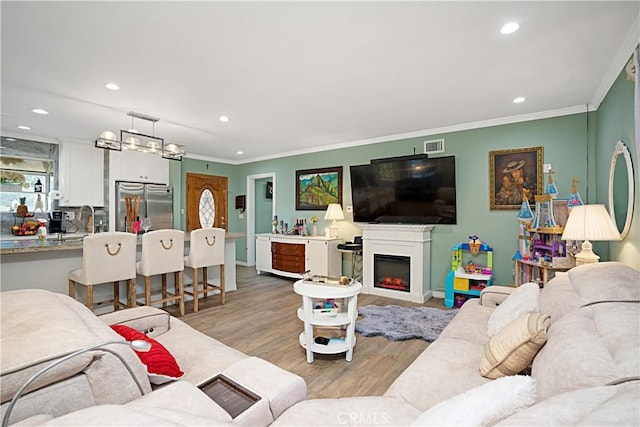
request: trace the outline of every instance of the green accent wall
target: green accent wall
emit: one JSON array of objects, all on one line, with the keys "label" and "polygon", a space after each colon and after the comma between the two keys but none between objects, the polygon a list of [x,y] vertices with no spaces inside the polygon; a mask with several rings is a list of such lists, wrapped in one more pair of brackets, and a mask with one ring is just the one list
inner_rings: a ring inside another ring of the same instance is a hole
[{"label": "green accent wall", "polygon": [[[443,291],[445,279],[450,267],[450,250],[455,244],[468,241],[468,236],[475,234],[494,249],[494,284],[513,284],[513,258],[518,244],[517,210],[490,210],[489,193],[489,151],[542,146],[544,150],[544,164],[551,164],[555,172],[554,179],[561,199],[569,197],[572,177],[579,178],[578,190],[585,203],[606,203],[609,164],[613,147],[618,140],[627,141],[637,168],[637,153],[635,147],[633,113],[633,84],[624,80],[622,73],[597,112],[583,113],[564,116],[386,142],[236,165],[186,159],[181,163],[179,172],[172,168],[172,183],[180,177],[181,189],[187,172],[205,173],[229,177],[229,231],[246,232],[246,215],[240,219],[233,205],[235,195],[246,194],[246,180],[248,175],[275,173],[277,188],[275,198],[278,217],[291,225],[298,218],[320,217],[318,228],[321,234],[326,226],[323,211],[295,211],[295,170],[343,166],[343,206],[346,220],[339,223],[339,235],[346,240],[362,233],[347,210],[351,203],[349,166],[368,163],[371,159],[407,155],[422,151],[423,141],[444,138],[446,151],[441,155],[456,156],[456,175],[458,216],[456,225],[436,225],[432,234],[431,257],[431,289]],[[602,260],[618,260],[637,267],[640,252],[638,240],[638,198],[636,198],[634,221],[629,237],[623,242],[599,242],[593,245]],[[177,207],[176,225],[184,228],[184,217],[179,211],[185,204],[184,192],[177,191],[181,206]],[[238,239],[237,260],[246,264],[246,240]],[[349,261],[345,258],[343,271],[350,271]],[[256,187],[256,193],[264,193],[263,184]]]},{"label": "green accent wall", "polygon": [[[323,211],[295,211],[295,170],[339,166],[343,166],[343,209],[351,205],[349,165],[369,163],[371,159],[404,155],[421,152],[424,140],[444,138],[446,151],[443,155],[454,155],[456,159],[456,173],[458,225],[436,225],[432,234],[431,259],[431,290],[443,290],[445,278],[450,268],[450,248],[458,243],[468,241],[468,236],[475,234],[494,248],[495,284],[513,284],[513,265],[512,258],[517,248],[517,210],[506,211],[490,210],[489,197],[489,151],[539,146],[544,146],[544,163],[551,163],[556,171],[555,178],[561,197],[569,197],[572,176],[577,176],[583,182],[587,182],[586,167],[587,126],[586,113],[567,116],[444,134],[418,138],[414,138],[251,163],[237,166],[241,176],[270,172],[276,172],[277,182],[276,204],[279,218],[291,223],[298,217],[309,217],[315,214],[320,217],[319,230],[324,230]],[[340,223],[340,236],[346,239],[362,234],[357,226],[349,223],[354,217],[345,211],[345,221]]]},{"label": "green accent wall", "polygon": [[[635,139],[634,108],[634,94],[635,82],[626,79],[626,73],[623,69],[598,109],[597,124],[597,137],[595,171],[597,194],[595,203],[605,204],[608,208],[608,179],[611,159],[616,142],[621,141],[627,146],[631,154],[634,169],[635,187],[635,199],[632,224],[628,235],[622,242],[610,242],[594,244],[594,251],[602,258],[619,261],[640,270],[640,198],[638,194],[640,187],[640,177],[638,171],[638,145]],[[618,174],[615,182],[614,195],[617,200],[626,199],[625,185],[619,187],[619,178],[626,180],[626,174],[623,178]],[[624,163],[623,159],[619,156],[618,163]],[[624,224],[618,224],[620,229]]]}]

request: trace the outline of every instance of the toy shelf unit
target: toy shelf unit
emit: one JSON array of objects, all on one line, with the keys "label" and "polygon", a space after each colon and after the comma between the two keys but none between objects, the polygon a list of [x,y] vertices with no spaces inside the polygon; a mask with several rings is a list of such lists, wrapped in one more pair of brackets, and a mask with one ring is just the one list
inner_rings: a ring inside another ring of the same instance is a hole
[{"label": "toy shelf unit", "polygon": [[542,288],[550,280],[554,277],[556,272],[565,272],[572,268],[571,266],[562,267],[558,266],[555,267],[547,265],[546,266],[541,264],[536,261],[526,260],[516,260],[515,265],[515,286],[517,287],[525,283],[535,282]]},{"label": "toy shelf unit", "polygon": [[[478,297],[484,288],[492,285],[493,277],[493,271],[492,267],[493,259],[493,249],[485,243],[474,244],[472,243],[462,243],[452,248],[452,267],[445,281],[445,307],[450,308],[454,306],[459,307],[469,298]],[[481,257],[486,259],[483,265],[478,262]]]}]

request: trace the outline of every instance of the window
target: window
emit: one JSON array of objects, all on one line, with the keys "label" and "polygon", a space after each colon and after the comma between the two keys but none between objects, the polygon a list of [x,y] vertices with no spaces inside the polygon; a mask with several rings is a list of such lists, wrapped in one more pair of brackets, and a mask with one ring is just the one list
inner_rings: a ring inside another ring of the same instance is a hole
[{"label": "window", "polygon": [[[50,188],[47,174],[43,173],[28,172],[24,172],[13,170],[0,170],[0,211],[5,212],[15,212],[18,205],[23,198],[29,212],[41,211],[45,212],[49,210],[47,194]],[[42,186],[42,191],[37,193],[34,191],[38,180]]]}]

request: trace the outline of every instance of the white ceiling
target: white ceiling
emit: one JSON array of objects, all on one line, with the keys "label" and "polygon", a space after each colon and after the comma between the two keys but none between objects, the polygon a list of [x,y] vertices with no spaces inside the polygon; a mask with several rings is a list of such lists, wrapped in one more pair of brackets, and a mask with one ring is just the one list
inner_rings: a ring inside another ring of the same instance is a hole
[{"label": "white ceiling", "polygon": [[[154,133],[169,142],[184,144],[190,156],[238,163],[290,154],[432,133],[469,126],[584,111],[587,103],[596,108],[638,42],[639,1],[499,2],[161,2],[1,2],[2,135],[25,138],[93,142],[102,130],[130,129],[132,123],[125,113],[133,111],[160,118]],[[521,29],[511,36],[500,36],[500,27],[508,21],[519,21]],[[137,130],[151,134],[149,122],[135,121]],[[102,85],[115,81],[122,89],[110,92]],[[45,117],[29,111],[37,107],[50,111]],[[24,133],[15,126],[28,124],[33,130]],[[523,104],[511,103],[516,96],[527,97]],[[227,124],[217,120],[222,114],[231,117]]]}]

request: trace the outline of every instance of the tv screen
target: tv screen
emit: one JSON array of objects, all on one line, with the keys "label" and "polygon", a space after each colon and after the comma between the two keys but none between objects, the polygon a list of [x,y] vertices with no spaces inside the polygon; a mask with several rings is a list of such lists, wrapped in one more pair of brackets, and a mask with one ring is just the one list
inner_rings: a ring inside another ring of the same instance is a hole
[{"label": "tv screen", "polygon": [[377,223],[431,224],[457,224],[456,204],[455,156],[448,157],[404,159],[384,161],[363,165],[350,166],[353,209],[355,222]]}]

